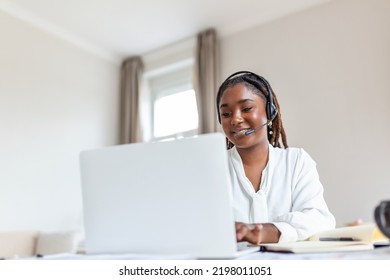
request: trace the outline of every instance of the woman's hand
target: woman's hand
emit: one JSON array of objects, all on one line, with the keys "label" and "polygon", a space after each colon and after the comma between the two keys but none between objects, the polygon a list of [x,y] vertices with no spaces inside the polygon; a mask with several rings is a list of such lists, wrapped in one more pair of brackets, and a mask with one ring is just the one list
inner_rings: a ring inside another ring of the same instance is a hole
[{"label": "woman's hand", "polygon": [[239,222],[235,222],[236,230],[236,237],[237,241],[246,241],[255,245],[258,245],[262,243],[278,243],[280,235],[280,231],[272,224],[268,223],[262,224],[247,224]]}]

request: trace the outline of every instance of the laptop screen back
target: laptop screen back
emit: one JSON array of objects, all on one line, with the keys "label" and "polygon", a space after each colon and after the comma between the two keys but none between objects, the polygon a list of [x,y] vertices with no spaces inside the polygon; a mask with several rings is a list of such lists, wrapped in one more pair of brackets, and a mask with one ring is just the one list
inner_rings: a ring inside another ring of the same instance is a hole
[{"label": "laptop screen back", "polygon": [[196,137],[164,142],[128,144],[87,151],[83,151],[80,155],[86,246],[86,253],[91,254],[107,254],[128,253],[151,254],[183,254],[201,258],[223,258],[233,256],[236,250],[234,222],[231,201],[231,191],[224,135],[216,133]]}]

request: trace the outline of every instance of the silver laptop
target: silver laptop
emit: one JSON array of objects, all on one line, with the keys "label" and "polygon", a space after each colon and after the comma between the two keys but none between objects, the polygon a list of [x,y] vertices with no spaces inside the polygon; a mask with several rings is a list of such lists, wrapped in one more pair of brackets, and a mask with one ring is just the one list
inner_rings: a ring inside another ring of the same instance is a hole
[{"label": "silver laptop", "polygon": [[258,250],[258,248],[251,248],[238,252],[237,247],[231,198],[231,191],[224,136],[220,132],[172,141],[151,143],[126,144],[81,152],[80,157],[83,201],[85,234],[85,248],[87,254],[117,254],[186,255],[196,258],[234,258],[242,254]]}]

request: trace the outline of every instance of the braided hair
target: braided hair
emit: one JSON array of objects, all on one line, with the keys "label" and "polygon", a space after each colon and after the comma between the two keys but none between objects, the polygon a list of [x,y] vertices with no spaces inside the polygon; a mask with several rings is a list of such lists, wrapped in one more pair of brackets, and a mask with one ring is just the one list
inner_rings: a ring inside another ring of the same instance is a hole
[{"label": "braided hair", "polygon": [[[263,77],[264,81],[255,74],[250,72],[244,72],[244,74],[239,76],[235,76],[231,78],[224,81],[219,88],[216,99],[217,115],[220,124],[221,122],[220,107],[220,102],[223,94],[225,90],[234,86],[238,84],[242,84],[253,93],[257,95],[262,98],[265,104],[267,104],[269,96],[270,95],[267,88],[272,91],[272,99],[273,103],[277,110],[277,113],[270,126],[267,126],[268,140],[271,145],[275,147],[284,148],[288,148],[287,139],[283,124],[281,117],[281,112],[280,108],[279,103],[274,92],[269,84],[265,86],[265,82],[268,83]],[[229,149],[235,145],[227,139],[227,148]]]}]

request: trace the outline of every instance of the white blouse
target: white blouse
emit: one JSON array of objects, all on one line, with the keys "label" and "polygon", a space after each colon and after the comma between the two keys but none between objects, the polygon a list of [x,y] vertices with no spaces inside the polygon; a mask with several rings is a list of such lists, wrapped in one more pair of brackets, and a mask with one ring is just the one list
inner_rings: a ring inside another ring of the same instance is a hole
[{"label": "white blouse", "polygon": [[335,218],[329,211],[323,196],[323,187],[320,181],[315,162],[302,148],[293,148],[281,149],[269,145],[269,160],[263,172],[259,191],[255,192],[254,188],[245,173],[241,159],[235,147],[228,151],[234,206],[235,220],[249,224],[256,223],[273,223],[281,233],[279,242],[288,242],[306,239],[315,233],[322,230],[335,228]]}]

